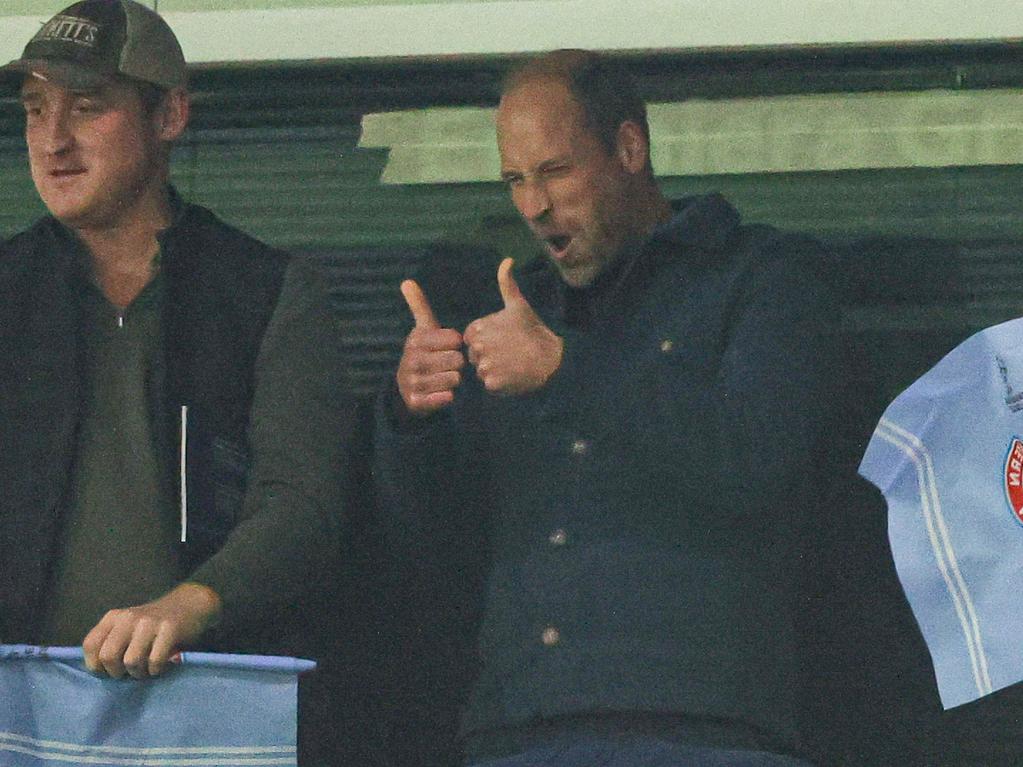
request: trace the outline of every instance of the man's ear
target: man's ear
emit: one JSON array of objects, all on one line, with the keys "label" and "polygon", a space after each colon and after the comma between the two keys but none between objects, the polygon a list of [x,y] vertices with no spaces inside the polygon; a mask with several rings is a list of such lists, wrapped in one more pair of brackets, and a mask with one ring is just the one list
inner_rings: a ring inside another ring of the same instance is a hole
[{"label": "man's ear", "polygon": [[180,137],[184,132],[187,126],[190,114],[190,100],[186,89],[178,87],[168,91],[154,117],[159,137],[162,141],[171,142]]},{"label": "man's ear", "polygon": [[639,124],[631,120],[626,120],[619,126],[616,139],[618,158],[626,171],[632,174],[640,173],[647,165],[649,144]]}]

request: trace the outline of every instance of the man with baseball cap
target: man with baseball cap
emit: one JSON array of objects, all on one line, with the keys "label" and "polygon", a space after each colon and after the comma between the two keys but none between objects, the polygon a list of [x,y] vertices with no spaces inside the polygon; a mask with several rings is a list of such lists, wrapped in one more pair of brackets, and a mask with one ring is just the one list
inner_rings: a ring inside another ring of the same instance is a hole
[{"label": "man with baseball cap", "polygon": [[184,88],[187,82],[186,65],[180,46],[172,30],[158,14],[131,0],[87,0],[73,4],[49,20],[27,45],[21,58],[7,65],[6,70],[60,82],[71,88],[93,87],[116,77],[129,78],[165,89]]},{"label": "man with baseball cap", "polygon": [[0,538],[0,638],[5,642],[84,645],[88,666],[115,676],[159,674],[177,648],[194,643],[218,622],[222,631],[260,622],[291,601],[325,560],[335,531],[332,490],[288,464],[287,414],[279,415],[272,383],[287,378],[286,365],[270,350],[260,360],[268,388],[255,392],[256,357],[269,327],[294,326],[293,317],[269,325],[285,276],[287,256],[224,224],[206,209],[181,201],[169,183],[169,157],[190,116],[185,61],[172,30],[156,13],[131,0],[84,0],[64,9],[41,27],[19,58],[0,70],[21,92],[31,175],[50,215],[0,245]]}]

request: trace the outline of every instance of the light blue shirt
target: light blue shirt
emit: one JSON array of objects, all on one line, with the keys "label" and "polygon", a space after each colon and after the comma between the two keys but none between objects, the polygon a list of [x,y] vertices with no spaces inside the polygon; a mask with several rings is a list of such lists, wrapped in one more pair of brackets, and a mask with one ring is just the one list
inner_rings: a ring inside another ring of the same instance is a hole
[{"label": "light blue shirt", "polygon": [[961,344],[889,405],[871,438],[859,472],[883,492],[888,502],[888,530],[898,574],[930,651],[943,706],[949,709],[1023,680],[1023,326],[1021,318],[979,332]]}]

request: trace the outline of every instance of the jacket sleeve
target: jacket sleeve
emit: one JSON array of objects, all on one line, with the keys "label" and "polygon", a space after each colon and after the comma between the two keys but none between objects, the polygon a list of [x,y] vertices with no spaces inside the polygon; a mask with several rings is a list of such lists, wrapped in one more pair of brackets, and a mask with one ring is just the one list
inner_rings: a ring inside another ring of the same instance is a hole
[{"label": "jacket sleeve", "polygon": [[276,310],[264,338],[256,368],[256,386],[248,431],[252,460],[241,522],[233,529],[223,547],[188,578],[217,591],[223,602],[222,627],[228,631],[284,609],[321,574],[337,566],[345,520],[344,499],[351,465],[357,408],[349,383],[348,365],[343,346],[345,329],[332,308],[326,280],[317,265],[309,259],[292,260]]},{"label": "jacket sleeve", "polygon": [[768,243],[739,278],[733,310],[726,324],[726,339],[714,385],[699,393],[691,404],[693,411],[707,415],[693,419],[692,446],[706,445],[706,449],[693,451],[693,481],[719,488],[721,504],[746,518],[774,500],[783,513],[791,500],[817,485],[830,462],[828,441],[841,414],[845,359],[838,323],[837,297],[814,273],[821,263],[819,248],[800,238],[782,238]]},{"label": "jacket sleeve", "polygon": [[[480,494],[487,475],[482,447],[461,425],[466,414],[454,412],[456,405],[420,421],[401,421],[393,413],[400,397],[393,384],[377,399],[374,431],[373,472],[379,498],[383,528],[389,540],[403,547],[423,549],[443,546],[462,531],[469,516],[477,520],[481,517]],[[456,393],[456,397],[464,397],[466,387],[465,383]]]},{"label": "jacket sleeve", "polygon": [[844,362],[837,321],[837,300],[814,273],[816,249],[807,250],[803,241],[783,238],[754,253],[748,268],[739,272],[732,301],[724,319],[721,355],[707,386],[682,387],[686,429],[677,457],[685,466],[686,485],[697,499],[713,510],[726,531],[738,523],[766,533],[783,520],[798,524],[818,505],[814,495],[823,485],[828,467],[835,465],[827,443],[840,412]]}]

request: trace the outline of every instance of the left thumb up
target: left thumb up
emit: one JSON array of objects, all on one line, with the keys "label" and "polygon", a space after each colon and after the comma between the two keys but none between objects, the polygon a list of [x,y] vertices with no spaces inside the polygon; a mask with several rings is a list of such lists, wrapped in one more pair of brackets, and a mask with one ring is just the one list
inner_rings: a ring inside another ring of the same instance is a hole
[{"label": "left thumb up", "polygon": [[512,268],[514,261],[512,258],[505,258],[500,264],[498,268],[497,279],[500,293],[506,308],[515,303],[526,302],[512,274]]}]

